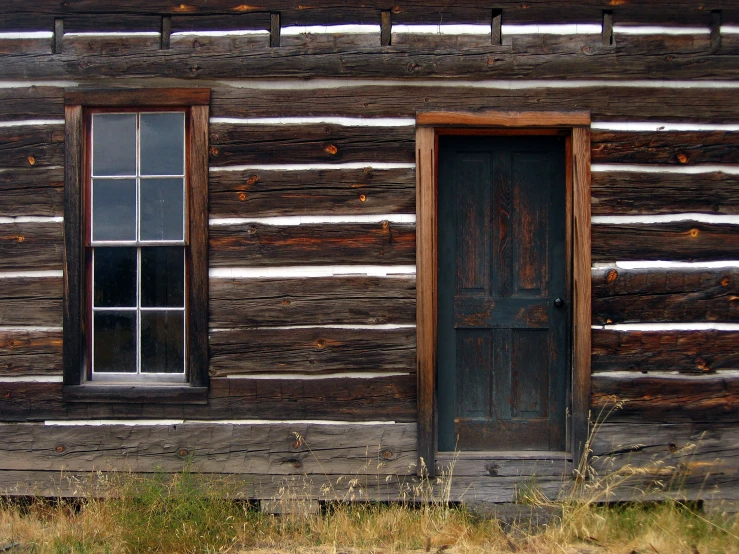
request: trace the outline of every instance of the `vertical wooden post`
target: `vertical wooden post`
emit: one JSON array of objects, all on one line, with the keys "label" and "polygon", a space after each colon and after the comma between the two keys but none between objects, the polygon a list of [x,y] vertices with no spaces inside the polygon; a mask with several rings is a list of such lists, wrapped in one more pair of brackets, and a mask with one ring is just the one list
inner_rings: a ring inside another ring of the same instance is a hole
[{"label": "vertical wooden post", "polygon": [[613,45],[613,13],[610,11],[603,11],[602,34],[602,45],[607,46]]},{"label": "vertical wooden post", "polygon": [[84,262],[82,234],[83,201],[82,196],[84,174],[83,159],[84,126],[82,105],[67,105],[65,109],[65,154],[64,177],[64,207],[63,304],[63,381],[65,385],[79,385],[82,381],[82,367],[83,363],[82,348],[83,343],[81,333],[84,278],[83,266]]},{"label": "vertical wooden post", "polygon": [[572,137],[573,214],[573,295],[574,299],[573,320],[573,376],[572,413],[573,430],[572,450],[575,464],[584,456],[590,454],[585,451],[588,432],[588,424],[591,399],[591,377],[590,373],[591,357],[591,224],[590,127],[574,127]]},{"label": "vertical wooden post", "polygon": [[189,380],[192,385],[200,387],[208,386],[209,380],[208,366],[209,362],[208,337],[208,296],[209,292],[208,263],[208,138],[209,105],[196,105],[191,108],[189,171],[190,187],[190,261],[191,265],[189,295],[190,318],[189,355],[192,374]]},{"label": "vertical wooden post", "polygon": [[170,43],[171,33],[172,27],[171,16],[163,16],[161,22],[160,47],[161,50],[166,50],[170,48]]},{"label": "vertical wooden post", "polygon": [[391,44],[392,23],[391,18],[391,11],[381,11],[381,46],[390,46]]},{"label": "vertical wooden post", "polygon": [[722,13],[719,9],[711,12],[712,19],[711,22],[711,33],[710,37],[711,43],[711,47],[714,49],[720,48],[721,44],[721,35]]},{"label": "vertical wooden post", "polygon": [[435,164],[435,133],[433,127],[417,127],[416,136],[416,202],[417,224],[416,230],[417,296],[417,363],[418,385],[418,473],[421,474],[424,463],[430,477],[434,475],[435,433],[434,417],[435,409],[434,397],[435,391],[436,349],[437,260],[436,251],[437,242]]},{"label": "vertical wooden post", "polygon": [[272,13],[270,19],[270,47],[280,47],[281,21],[280,13]]},{"label": "vertical wooden post", "polygon": [[491,45],[498,45],[502,44],[502,11],[496,11],[494,10],[492,15],[491,28]]},{"label": "vertical wooden post", "polygon": [[53,43],[52,45],[54,54],[61,54],[63,50],[64,23],[62,18],[55,18],[54,21],[54,32]]}]

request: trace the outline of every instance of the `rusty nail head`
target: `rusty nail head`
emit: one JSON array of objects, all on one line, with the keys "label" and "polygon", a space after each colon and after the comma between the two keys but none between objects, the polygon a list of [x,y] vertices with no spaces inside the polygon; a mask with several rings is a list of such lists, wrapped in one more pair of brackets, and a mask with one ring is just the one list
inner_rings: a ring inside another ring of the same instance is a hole
[{"label": "rusty nail head", "polygon": [[65,451],[65,447],[62,445],[58,445],[55,447],[55,451],[58,453],[62,453]]}]

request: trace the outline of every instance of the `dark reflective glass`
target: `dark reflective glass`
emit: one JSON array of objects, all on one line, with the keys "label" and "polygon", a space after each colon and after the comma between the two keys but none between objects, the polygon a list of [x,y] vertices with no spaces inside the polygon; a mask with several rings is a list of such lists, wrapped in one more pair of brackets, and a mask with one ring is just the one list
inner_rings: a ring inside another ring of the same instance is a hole
[{"label": "dark reflective glass", "polygon": [[184,247],[176,246],[169,246],[165,247],[145,247],[141,249],[141,307],[184,307]]},{"label": "dark reflective glass", "polygon": [[184,113],[141,113],[140,146],[141,157],[140,164],[141,175],[184,175]]},{"label": "dark reflective glass", "polygon": [[141,179],[140,190],[140,236],[141,240],[183,240],[184,200],[184,180],[180,178],[164,178],[162,179]]},{"label": "dark reflective glass", "polygon": [[94,372],[113,372],[136,373],[136,311],[114,312],[104,312],[94,312],[93,366]]},{"label": "dark reflective glass", "polygon": [[93,179],[92,201],[93,207],[92,213],[93,241],[111,241],[136,240],[136,181],[132,179]]},{"label": "dark reflective glass", "polygon": [[92,137],[93,175],[101,176],[136,175],[136,114],[93,114]]},{"label": "dark reflective glass", "polygon": [[94,262],[94,307],[136,307],[136,248],[96,247],[93,254]]},{"label": "dark reflective glass", "polygon": [[184,315],[182,311],[141,311],[141,373],[184,373]]}]

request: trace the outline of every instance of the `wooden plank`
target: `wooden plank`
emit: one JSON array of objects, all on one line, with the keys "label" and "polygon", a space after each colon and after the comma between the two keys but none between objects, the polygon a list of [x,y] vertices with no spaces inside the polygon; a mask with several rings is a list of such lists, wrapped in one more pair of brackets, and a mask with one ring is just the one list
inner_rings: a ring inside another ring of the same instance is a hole
[{"label": "wooden plank", "polygon": [[201,387],[207,386],[209,378],[208,370],[209,356],[208,333],[209,258],[208,191],[208,135],[209,107],[205,105],[195,105],[190,108],[188,167],[189,185],[189,233],[188,304],[189,380],[190,384]]},{"label": "wooden plank", "polygon": [[22,326],[26,325],[48,327],[60,327],[62,322],[62,277],[52,277],[50,278],[5,278],[0,281],[0,326]]},{"label": "wooden plank", "polygon": [[63,102],[64,92],[62,88],[45,86],[29,86],[24,87],[0,88],[0,120],[4,121],[13,120],[25,120],[39,118],[49,118],[64,119]]},{"label": "wooden plank", "polygon": [[62,53],[63,49],[64,27],[64,18],[54,18],[54,32],[52,48],[52,53],[57,54]]},{"label": "wooden plank", "polygon": [[735,372],[724,374],[718,374],[693,376],[666,374],[637,375],[630,373],[595,373],[592,378],[592,409],[594,414],[602,410],[608,411],[615,402],[623,402],[620,408],[608,416],[608,420],[613,422],[637,414],[644,418],[657,422],[672,422],[689,420],[704,421],[714,421],[719,418],[724,422],[739,422],[739,378]]},{"label": "wooden plank", "polygon": [[458,477],[501,477],[528,476],[533,478],[546,477],[569,477],[573,469],[571,455],[563,456],[553,452],[521,451],[509,452],[458,452],[454,453],[440,452],[436,454],[436,469],[437,475],[451,475],[453,480]]},{"label": "wooden plank", "polygon": [[171,404],[164,402],[112,403],[63,402],[62,383],[0,382],[0,421],[42,421],[50,419],[135,419],[139,418],[242,419],[373,421],[412,422],[416,420],[416,377],[412,374],[372,378],[281,379],[214,378],[210,382],[208,404]]},{"label": "wooden plank", "polygon": [[418,395],[418,474],[422,476],[425,471],[433,475],[435,468],[436,437],[435,424],[435,409],[437,324],[438,241],[437,232],[438,222],[436,208],[438,193],[436,182],[437,150],[434,128],[418,126],[416,132],[416,169],[417,259],[417,353]]},{"label": "wooden plank", "polygon": [[214,328],[246,328],[264,326],[346,324],[402,324],[415,323],[416,299],[415,276],[403,276],[386,278],[357,276],[299,279],[211,279],[209,296],[210,326]]},{"label": "wooden plank", "polygon": [[154,52],[160,50],[161,40],[160,35],[131,35],[127,36],[73,35],[65,34],[63,40],[63,54],[68,55],[133,55],[145,52]]},{"label": "wooden plank", "polygon": [[62,331],[48,331],[0,330],[0,382],[3,376],[40,375],[61,374],[62,368]]},{"label": "wooden plank", "polygon": [[681,221],[681,222],[658,224],[593,224],[592,229],[592,256],[594,262],[610,262],[632,260],[705,261],[728,259],[734,259],[739,248],[739,226],[728,224],[707,224],[694,221]]},{"label": "wooden plank", "polygon": [[603,422],[592,438],[593,464],[600,474],[619,471],[625,475],[625,468],[633,468],[637,471],[668,479],[681,474],[710,473],[718,474],[723,473],[735,474],[739,463],[739,429],[735,423],[713,422],[688,422],[673,424],[660,424],[633,418],[629,421],[618,423]]},{"label": "wooden plank", "polygon": [[458,126],[503,127],[569,127],[590,124],[590,114],[583,112],[497,112],[466,113],[440,112],[421,112],[416,117],[416,125],[424,125],[443,126],[447,125]]},{"label": "wooden plank", "polygon": [[64,25],[66,33],[135,32],[156,32],[160,31],[161,20],[160,16],[151,14],[147,9],[137,13],[121,14],[99,13],[95,14],[89,13],[64,13]]},{"label": "wooden plank", "polygon": [[211,267],[242,265],[256,266],[285,265],[356,264],[413,264],[415,260],[415,225],[383,222],[370,224],[312,224],[289,226],[281,226],[252,223],[241,225],[217,225],[210,228],[210,245]]},{"label": "wooden plank", "polygon": [[607,268],[592,269],[593,302],[592,307],[592,323],[598,325],[618,323],[712,321],[725,322],[739,322],[739,268],[698,269],[684,268],[629,269]]},{"label": "wooden plank", "polygon": [[53,49],[53,38],[4,38],[0,40],[0,55],[6,56],[9,55],[18,55],[22,54],[31,55],[40,55],[51,54]]},{"label": "wooden plank", "polygon": [[169,49],[171,43],[172,23],[171,16],[162,16],[161,19],[160,42],[160,49]]},{"label": "wooden plank", "polygon": [[390,162],[414,162],[413,146],[414,132],[413,126],[393,127],[350,127],[339,125],[244,125],[224,123],[211,124],[210,133],[210,166],[292,163],[299,159],[301,163]]},{"label": "wooden plank", "polygon": [[63,249],[62,228],[61,223],[54,222],[44,223],[30,222],[32,223],[20,223],[0,224],[0,269],[10,271],[45,270],[50,269],[57,270],[61,269]]},{"label": "wooden plank", "polygon": [[[361,169],[302,170],[298,171],[258,170],[213,172],[209,175],[209,204],[211,217],[257,217],[287,215],[339,214],[372,214],[413,213],[415,209],[415,169],[376,169],[369,166]],[[2,175],[0,172],[0,186],[2,186]]]},{"label": "wooden plank", "polygon": [[0,128],[0,168],[21,168],[36,167],[59,166],[63,164],[64,145],[64,125],[26,125]]},{"label": "wooden plank", "polygon": [[171,472],[182,471],[186,465],[192,471],[210,473],[281,475],[408,475],[416,457],[416,430],[414,424],[326,425],[308,423],[236,424],[185,423],[174,425],[111,425],[103,428],[92,426],[46,426],[42,424],[19,424],[6,428],[5,439],[0,447],[0,469],[20,470]]},{"label": "wooden plank", "polygon": [[618,172],[594,172],[592,179],[592,209],[594,215],[624,214],[628,215],[670,213],[700,213],[739,214],[739,176],[720,172],[694,174]]},{"label": "wooden plank", "polygon": [[110,90],[97,88],[77,88],[64,90],[64,101],[66,105],[77,105],[99,107],[124,107],[151,106],[185,106],[206,105],[210,104],[210,88],[155,88],[143,89],[139,88]]},{"label": "wooden plank", "polygon": [[270,35],[269,46],[274,48],[275,47],[279,47],[281,43],[281,16],[279,12],[275,13],[270,13]]},{"label": "wooden plank", "polygon": [[686,373],[710,373],[720,369],[739,369],[739,333],[730,331],[619,331],[607,329],[597,329],[592,332],[593,347],[592,358],[592,371],[597,372],[632,371],[644,373],[658,371],[678,371]]},{"label": "wooden plank", "polygon": [[86,79],[95,80],[120,77],[141,78],[160,76],[189,79],[227,79],[239,74],[247,63],[250,73],[265,78],[314,77],[338,78],[349,77],[407,79],[453,77],[477,80],[490,79],[559,79],[578,78],[601,79],[688,79],[703,80],[732,79],[739,76],[739,65],[732,54],[718,55],[705,50],[674,54],[670,51],[650,49],[646,46],[638,53],[619,53],[609,46],[593,44],[588,52],[574,49],[557,53],[547,53],[545,49],[521,50],[514,52],[500,51],[506,47],[488,45],[484,47],[467,49],[430,47],[426,49],[399,46],[335,49],[331,45],[308,52],[299,47],[248,49],[223,52],[185,52],[170,50],[131,53],[125,56],[114,54],[59,54],[52,56],[21,54],[9,56],[4,60],[5,77],[9,79]]},{"label": "wooden plank", "polygon": [[381,42],[381,29],[376,32],[348,33],[343,32],[335,33],[314,33],[306,32],[295,34],[281,35],[280,42],[281,47],[301,48],[306,53],[316,50],[323,50],[328,48],[337,49],[362,48],[370,48],[377,47]]},{"label": "wooden plank", "polygon": [[0,171],[0,216],[12,217],[21,216],[59,216],[63,214],[63,168],[52,168],[46,169],[30,167]]},{"label": "wooden plank", "polygon": [[264,13],[249,13],[237,14],[233,13],[213,15],[185,14],[172,15],[171,19],[172,23],[172,32],[224,31],[247,30],[269,30],[270,26],[270,13],[262,12]]},{"label": "wooden plank", "polygon": [[707,131],[675,132],[667,131],[647,132],[595,131],[592,135],[591,155],[593,163],[672,164],[682,165],[689,164],[734,164],[739,162],[739,133],[722,131]]},{"label": "wooden plank", "polygon": [[278,376],[282,373],[292,374],[296,373],[315,374],[353,372],[381,373],[386,372],[405,372],[415,374],[415,328],[381,329],[302,328],[286,330],[259,329],[218,331],[210,334],[210,374],[216,378],[230,375],[267,374]]},{"label": "wooden plank", "polygon": [[391,44],[392,32],[392,13],[389,11],[381,11],[381,31],[380,42],[381,46],[388,46]]},{"label": "wooden plank", "polygon": [[255,49],[268,47],[269,41],[269,35],[263,35],[258,35],[207,36],[203,35],[191,36],[193,35],[175,35],[171,37],[170,44],[170,48],[173,50],[187,53],[192,52],[217,52],[238,51],[246,49]]}]

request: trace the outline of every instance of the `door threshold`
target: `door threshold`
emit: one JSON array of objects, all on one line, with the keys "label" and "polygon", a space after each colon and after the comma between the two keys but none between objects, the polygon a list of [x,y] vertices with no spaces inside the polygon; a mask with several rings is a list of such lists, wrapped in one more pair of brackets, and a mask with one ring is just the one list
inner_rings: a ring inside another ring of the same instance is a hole
[{"label": "door threshold", "polygon": [[436,461],[450,462],[454,460],[496,459],[505,460],[558,460],[573,461],[572,453],[560,451],[467,451],[445,452],[436,452]]}]

